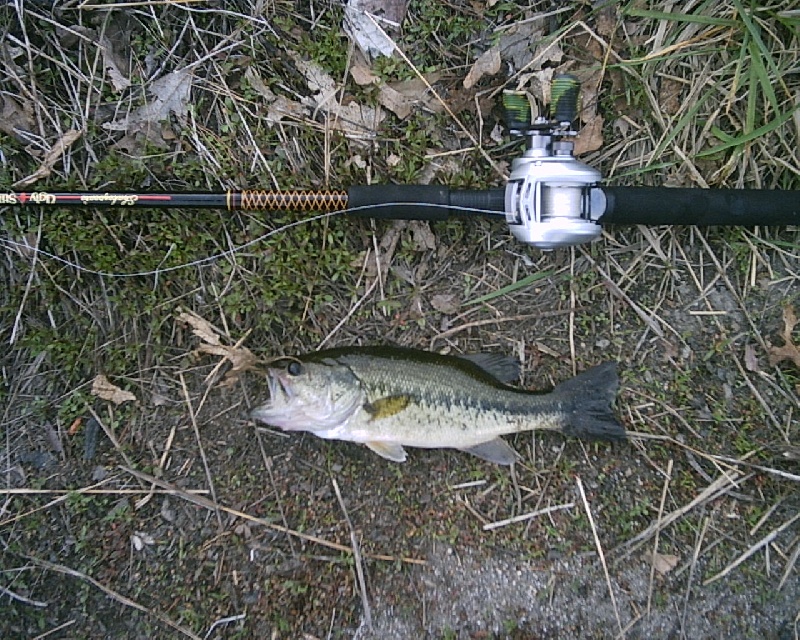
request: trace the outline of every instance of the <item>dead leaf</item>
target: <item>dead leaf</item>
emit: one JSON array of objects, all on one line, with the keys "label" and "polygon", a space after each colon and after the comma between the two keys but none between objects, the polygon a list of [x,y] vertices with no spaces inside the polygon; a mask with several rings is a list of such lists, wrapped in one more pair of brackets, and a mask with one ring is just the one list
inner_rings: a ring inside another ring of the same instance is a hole
[{"label": "dead leaf", "polygon": [[27,138],[21,133],[33,131],[35,125],[32,106],[30,102],[22,98],[5,94],[0,97],[2,101],[2,109],[0,109],[0,130],[22,142],[28,142]]},{"label": "dead leaf", "polygon": [[416,220],[409,221],[409,227],[412,232],[413,244],[416,251],[435,250],[437,245],[435,236],[432,231],[428,222]]},{"label": "dead leaf", "polygon": [[785,360],[790,360],[798,367],[800,367],[800,351],[793,341],[792,334],[794,327],[797,323],[797,319],[793,308],[790,304],[783,308],[783,315],[784,329],[781,335],[785,343],[782,347],[769,346],[769,361],[771,366],[774,366]]},{"label": "dead leaf", "polygon": [[267,102],[272,102],[276,99],[276,95],[272,92],[259,74],[252,66],[248,66],[243,75],[253,89],[264,98],[265,98]]},{"label": "dead leaf", "polygon": [[540,20],[522,21],[503,31],[498,43],[503,60],[509,62],[515,71],[538,69],[548,60],[536,60],[533,51],[536,47],[536,43],[541,41],[544,35],[544,21]]},{"label": "dead leaf", "polygon": [[583,125],[575,139],[574,155],[579,156],[583,154],[598,150],[603,146],[603,130],[604,120],[602,116],[596,115],[591,121]]},{"label": "dead leaf", "polygon": [[438,294],[431,297],[430,304],[435,310],[445,314],[450,314],[457,313],[460,308],[461,303],[458,297],[454,294]]},{"label": "dead leaf", "polygon": [[104,400],[109,401],[117,405],[132,401],[137,403],[137,398],[133,393],[123,390],[109,381],[106,376],[102,374],[98,374],[93,381],[91,390],[91,394]]},{"label": "dead leaf", "polygon": [[[222,385],[229,386],[237,381],[241,373],[256,368],[260,360],[248,348],[241,346],[242,339],[236,344],[232,346],[224,345],[219,331],[209,322],[194,312],[179,310],[177,320],[191,326],[194,335],[200,338],[203,342],[198,348],[198,352],[218,356],[231,363],[231,369],[226,372]],[[221,361],[206,378],[207,383],[214,378],[222,363]]]},{"label": "dead leaf", "polygon": [[24,68],[15,63],[15,59],[23,56],[25,49],[21,47],[12,46],[7,40],[0,44],[0,62],[5,68],[7,73],[17,79],[21,79],[26,76],[26,72]]},{"label": "dead leaf", "polygon": [[65,133],[51,148],[47,153],[38,169],[32,174],[14,183],[12,187],[18,189],[27,187],[41,179],[49,176],[54,165],[62,158],[64,154],[72,145],[77,140],[81,137],[83,131],[77,130],[70,130]]},{"label": "dead leaf", "polygon": [[366,135],[376,132],[386,113],[381,109],[351,101],[346,103],[340,99],[337,84],[331,76],[317,64],[304,60],[298,56],[293,56],[296,65],[306,78],[309,89],[317,94],[302,99],[301,103],[315,110],[324,112],[329,118],[328,125],[332,128],[340,131],[352,139],[361,139]]},{"label": "dead leaf", "polygon": [[194,312],[188,311],[180,311],[177,317],[178,321],[182,322],[192,327],[193,334],[205,342],[212,345],[221,345],[221,340],[218,331],[214,328],[212,324]]},{"label": "dead leaf", "polygon": [[389,83],[380,86],[379,102],[386,108],[402,119],[407,117],[416,104],[437,114],[443,108],[434,95],[430,90],[430,86],[439,81],[441,74],[437,73],[424,74],[426,75],[408,80]]},{"label": "dead leaf", "polygon": [[656,571],[661,575],[665,575],[675,568],[679,561],[679,556],[668,554],[663,554],[656,552],[653,555],[654,566]]},{"label": "dead leaf", "polygon": [[682,93],[684,85],[680,82],[671,78],[666,77],[661,79],[659,89],[658,98],[658,102],[663,112],[669,115],[676,115],[682,106]]},{"label": "dead leaf", "polygon": [[153,97],[151,101],[135,110],[127,116],[114,122],[102,124],[104,129],[114,131],[129,131],[133,129],[156,124],[169,119],[173,113],[179,120],[183,120],[186,116],[192,83],[192,75],[188,70],[182,69],[165,75],[153,81],[147,92]]},{"label": "dead leaf", "polygon": [[391,36],[397,32],[405,16],[407,7],[407,0],[349,0],[346,6],[343,27],[345,32],[349,37],[367,57],[392,56],[395,48]]},{"label": "dead leaf", "polygon": [[131,82],[123,70],[127,65],[127,60],[120,58],[109,40],[106,36],[101,36],[98,41],[98,45],[102,54],[104,67],[115,90],[120,93],[131,86]]},{"label": "dead leaf", "polygon": [[596,28],[599,35],[603,36],[607,40],[613,36],[617,30],[618,16],[618,9],[616,3],[609,3],[599,9],[596,15]]},{"label": "dead leaf", "polygon": [[[239,374],[256,368],[259,360],[247,347],[239,346],[231,346],[207,344],[201,344],[198,348],[199,352],[221,357],[228,361],[232,366],[230,370],[226,373],[222,385],[227,386],[234,383],[238,380]],[[206,381],[212,378],[213,373],[207,377]]]},{"label": "dead leaf", "polygon": [[380,81],[380,77],[373,73],[371,69],[367,65],[362,62],[357,62],[351,66],[350,71],[351,76],[358,86],[365,86],[373,84],[378,84]]},{"label": "dead leaf", "polygon": [[744,364],[746,369],[751,372],[756,372],[760,371],[757,357],[755,347],[749,343],[745,345],[744,354]]},{"label": "dead leaf", "polygon": [[308,111],[306,107],[283,96],[278,96],[269,108],[266,117],[266,122],[270,127],[280,122],[285,118],[300,120],[308,115]]},{"label": "dead leaf", "polygon": [[379,99],[380,104],[395,114],[399,118],[403,120],[408,117],[416,100],[404,95],[388,85],[380,86]]},{"label": "dead leaf", "polygon": [[467,75],[463,81],[463,87],[469,89],[476,85],[484,76],[492,76],[496,74],[500,71],[501,63],[500,48],[496,45],[480,55],[470,69]]}]

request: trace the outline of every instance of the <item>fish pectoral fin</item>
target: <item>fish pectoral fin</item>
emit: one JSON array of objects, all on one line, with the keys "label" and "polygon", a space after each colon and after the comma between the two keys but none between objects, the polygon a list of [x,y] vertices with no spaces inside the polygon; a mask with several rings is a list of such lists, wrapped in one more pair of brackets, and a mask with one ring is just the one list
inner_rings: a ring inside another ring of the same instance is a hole
[{"label": "fish pectoral fin", "polygon": [[386,442],[373,441],[365,443],[368,448],[382,457],[395,462],[406,462],[406,452],[402,446],[396,443]]},{"label": "fish pectoral fin", "polygon": [[395,395],[393,396],[386,396],[364,404],[364,410],[370,415],[372,420],[376,420],[392,416],[400,412],[406,408],[411,401],[411,397],[407,395]]},{"label": "fish pectoral fin", "polygon": [[510,465],[519,459],[517,452],[501,438],[496,438],[470,447],[460,448],[460,450],[469,453],[487,461],[502,465]]}]

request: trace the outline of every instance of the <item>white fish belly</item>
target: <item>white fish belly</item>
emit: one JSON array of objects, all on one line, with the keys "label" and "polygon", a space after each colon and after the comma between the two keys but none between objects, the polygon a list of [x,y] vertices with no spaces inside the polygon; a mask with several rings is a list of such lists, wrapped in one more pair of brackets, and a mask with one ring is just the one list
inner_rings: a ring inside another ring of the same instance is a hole
[{"label": "white fish belly", "polygon": [[564,415],[558,412],[517,415],[491,410],[457,406],[452,408],[423,406],[413,403],[400,412],[387,417],[377,418],[364,410],[357,412],[344,427],[339,429],[336,437],[355,442],[389,442],[411,447],[426,448],[466,448],[491,440],[499,436],[537,429],[548,430],[560,430],[564,422]]}]

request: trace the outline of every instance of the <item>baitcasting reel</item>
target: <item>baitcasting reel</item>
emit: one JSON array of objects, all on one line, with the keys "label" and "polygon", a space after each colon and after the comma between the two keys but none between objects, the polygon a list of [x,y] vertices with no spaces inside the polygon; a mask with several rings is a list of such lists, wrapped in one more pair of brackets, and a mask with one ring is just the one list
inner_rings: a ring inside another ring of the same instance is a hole
[{"label": "baitcasting reel", "polygon": [[589,242],[599,237],[601,230],[599,220],[605,210],[606,200],[602,191],[596,188],[602,176],[599,171],[579,161],[573,156],[575,131],[570,126],[577,116],[579,82],[573,75],[559,75],[552,80],[551,119],[539,116],[531,121],[531,107],[526,95],[518,92],[504,92],[503,99],[507,122],[511,135],[526,136],[527,148],[523,156],[512,161],[512,171],[505,189],[505,216],[511,232],[518,240],[543,250],[547,250]]}]

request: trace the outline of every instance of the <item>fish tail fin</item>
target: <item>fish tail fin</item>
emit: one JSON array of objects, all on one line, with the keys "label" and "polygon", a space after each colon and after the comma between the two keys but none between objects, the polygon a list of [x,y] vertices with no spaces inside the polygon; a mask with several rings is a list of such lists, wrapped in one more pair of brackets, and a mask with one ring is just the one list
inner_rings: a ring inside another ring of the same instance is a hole
[{"label": "fish tail fin", "polygon": [[610,440],[621,440],[626,438],[626,431],[616,418],[612,406],[617,394],[619,383],[615,362],[605,362],[583,372],[577,376],[558,385],[552,392],[566,400],[565,407],[569,407],[569,416],[562,431],[565,435],[584,438]]}]

